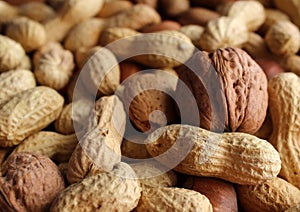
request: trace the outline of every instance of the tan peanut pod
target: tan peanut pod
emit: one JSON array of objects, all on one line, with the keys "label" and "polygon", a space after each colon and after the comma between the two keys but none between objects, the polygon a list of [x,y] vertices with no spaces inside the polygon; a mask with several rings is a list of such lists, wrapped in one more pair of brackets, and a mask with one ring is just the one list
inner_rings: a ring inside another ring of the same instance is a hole
[{"label": "tan peanut pod", "polygon": [[151,157],[148,152],[146,148],[145,144],[141,143],[137,143],[137,142],[141,142],[146,138],[139,136],[128,136],[123,139],[121,149],[122,156],[124,156],[130,159],[146,159]]},{"label": "tan peanut pod", "polygon": [[[85,126],[84,124],[86,119],[87,119],[90,114],[91,110],[91,106],[90,102],[86,99],[78,99],[80,100],[70,103],[64,107],[60,115],[54,124],[55,128],[56,131],[63,134],[71,134],[75,132],[74,126],[73,123],[77,124],[77,130],[83,130]],[[81,129],[79,129],[79,124],[80,126]]]},{"label": "tan peanut pod", "polygon": [[92,18],[84,21],[78,24],[74,27],[72,29],[68,34],[64,41],[64,47],[69,50],[71,51],[75,51],[79,49],[80,48],[90,48],[96,46],[98,43],[99,38],[105,24],[104,20],[97,18]]},{"label": "tan peanut pod", "polygon": [[21,60],[21,63],[14,69],[21,69],[32,70],[31,58],[29,56],[25,55]]},{"label": "tan peanut pod", "polygon": [[196,25],[185,25],[187,26],[183,26],[179,29],[179,33],[180,32],[186,35],[192,42],[196,47],[198,47],[199,41],[203,32],[204,32],[204,28],[202,26]]},{"label": "tan peanut pod", "polygon": [[120,81],[120,70],[117,59],[113,53],[109,49],[102,47],[96,47],[92,49],[87,53],[88,56],[85,64],[83,68],[84,74],[80,76],[84,85],[88,90],[91,94],[96,95],[97,91],[100,96],[113,94],[119,85]]},{"label": "tan peanut pod", "polygon": [[67,135],[63,135],[55,132],[45,131],[41,131],[27,138],[15,148],[12,154],[23,152],[28,152],[32,153],[46,156],[57,162],[63,163],[68,161],[70,157],[78,142],[75,134]]},{"label": "tan peanut pod", "polygon": [[294,206],[289,208],[290,209],[288,209],[283,212],[299,212],[300,210],[300,204],[298,204]]},{"label": "tan peanut pod", "polygon": [[34,73],[37,80],[40,84],[50,87],[56,90],[59,90],[66,86],[70,79],[73,72],[74,67],[73,56],[71,52],[62,48],[58,43],[48,43],[35,53],[34,58],[34,67],[35,65]]},{"label": "tan peanut pod", "polygon": [[290,19],[287,15],[279,10],[266,8],[265,10],[266,18],[265,22],[263,24],[259,30],[260,33],[261,31],[264,35],[272,25],[278,21],[289,21]]},{"label": "tan peanut pod", "polygon": [[156,11],[156,10],[149,6],[144,4],[138,4],[118,14],[113,16],[106,19],[106,23],[107,27],[121,27],[130,28],[136,30],[138,30],[148,25],[155,24],[161,22],[161,18],[159,14]]},{"label": "tan peanut pod", "polygon": [[198,192],[182,188],[148,188],[147,190],[143,190],[139,203],[135,211],[139,212],[162,211],[185,212],[190,211],[209,212],[213,212],[212,206],[208,198]]},{"label": "tan peanut pod", "polygon": [[238,19],[243,21],[246,25],[249,31],[256,31],[264,22],[266,18],[265,10],[263,5],[260,2],[251,0],[249,1],[241,1],[229,2],[222,5],[218,8],[220,14],[226,16]]},{"label": "tan peanut pod", "polygon": [[129,165],[120,162],[112,172],[108,173],[103,173],[88,177],[81,182],[71,185],[58,195],[56,199],[54,200],[50,209],[51,212],[59,211],[66,212],[74,210],[83,211],[132,211],[137,205],[142,192],[138,182],[135,178],[135,173]]},{"label": "tan peanut pod", "polygon": [[1,45],[0,52],[0,73],[3,72],[17,68],[20,64],[22,60],[25,56],[25,52],[23,48],[20,44],[8,37],[0,35],[0,47]]},{"label": "tan peanut pod", "polygon": [[182,13],[178,19],[178,22],[183,25],[189,25],[191,24],[195,25],[206,26],[208,22],[214,19],[216,19],[220,17],[220,14],[212,10],[206,9],[208,8],[197,7],[193,7]]},{"label": "tan peanut pod", "polygon": [[272,78],[269,82],[268,88],[269,96],[269,108],[273,124],[273,131],[269,140],[279,152],[282,162],[282,168],[279,175],[290,183],[299,188],[300,188],[300,168],[299,164],[300,156],[300,144],[299,139],[300,129],[299,125],[300,121],[300,106],[299,108],[300,100],[300,78],[293,73],[282,73]]},{"label": "tan peanut pod", "polygon": [[250,32],[248,36],[248,41],[243,44],[242,47],[251,57],[255,59],[260,58],[269,58],[274,56],[269,51],[266,44],[264,39],[258,34],[253,32]]},{"label": "tan peanut pod", "polygon": [[0,1],[0,26],[2,22],[3,23],[4,23],[13,19],[18,16],[18,11],[17,7],[15,7],[9,4],[5,1]]},{"label": "tan peanut pod", "polygon": [[210,21],[207,25],[199,41],[199,45],[202,50],[208,51],[212,51],[219,48],[232,47],[241,47],[248,39],[248,31],[244,22],[238,19],[229,17],[221,17]]},{"label": "tan peanut pod", "polygon": [[300,32],[296,25],[289,21],[278,21],[271,26],[267,32],[265,36],[265,41],[268,47],[273,54],[278,55],[289,55],[296,54],[300,48]]},{"label": "tan peanut pod", "polygon": [[[254,185],[276,177],[280,170],[281,166],[280,156],[273,146],[268,142],[246,133],[229,133],[217,134],[197,127],[186,125],[170,125],[158,129],[148,136],[147,141],[147,149],[150,154],[155,157],[163,153],[167,150],[171,152],[157,160],[167,166],[175,161],[178,161],[178,157],[185,156],[174,169],[179,172],[196,176],[204,176],[220,178],[234,183],[246,185]],[[182,146],[186,145],[186,148],[181,148],[177,149],[178,145]],[[191,146],[188,152],[187,146]]]},{"label": "tan peanut pod", "polygon": [[119,27],[112,27],[105,29],[101,34],[99,43],[101,46],[105,46],[112,42],[125,38],[129,41],[133,40],[132,39],[131,36],[140,35],[140,33],[134,30],[129,28]]},{"label": "tan peanut pod", "polygon": [[104,0],[66,0],[62,6],[57,13],[57,15],[50,19],[45,22],[45,27],[48,40],[53,41],[62,41],[72,27],[81,22],[94,16],[99,12],[103,5]]},{"label": "tan peanut pod", "polygon": [[20,92],[24,91],[28,89],[33,88],[36,86],[36,82],[34,76],[32,72],[28,70],[23,70],[19,69],[17,70],[13,70],[6,72],[2,73],[0,76],[0,85],[1,89],[0,96],[0,106],[10,100],[12,97]]},{"label": "tan peanut pod", "polygon": [[167,171],[160,169],[159,165],[154,163],[149,162],[149,163],[145,162],[141,162],[139,163],[131,164],[131,166],[135,172],[142,188],[144,190],[148,188],[155,187],[172,187],[176,186],[177,182],[177,176],[175,172],[171,170]]},{"label": "tan peanut pod", "polygon": [[19,7],[19,15],[21,16],[25,16],[35,21],[39,22],[43,22],[52,17],[56,15],[55,11],[49,6],[44,3],[40,2],[26,2],[28,3],[21,4]]},{"label": "tan peanut pod", "polygon": [[237,191],[240,204],[244,210],[242,211],[249,212],[258,212],[262,211],[269,212],[279,211],[283,211],[295,205],[300,203],[300,190],[291,184],[284,180],[279,178],[275,178],[273,179],[257,185],[249,185],[251,186],[243,185],[237,185]]},{"label": "tan peanut pod", "polygon": [[30,52],[37,49],[46,43],[46,32],[43,26],[39,23],[28,18],[24,17],[20,17],[20,18],[13,19],[12,21],[8,23],[6,28],[5,33],[7,36],[13,39],[21,44],[26,52]]},{"label": "tan peanut pod", "polygon": [[103,18],[107,18],[118,14],[130,8],[132,8],[133,4],[129,1],[125,0],[115,0],[117,1],[105,2],[104,4],[98,15],[98,17]]},{"label": "tan peanut pod", "polygon": [[190,7],[190,1],[188,0],[162,0],[159,2],[164,14],[168,16],[169,17],[176,17],[178,16],[189,9]]},{"label": "tan peanut pod", "polygon": [[[90,125],[87,132],[80,141],[80,142],[75,149],[69,161],[69,166],[67,176],[69,182],[72,183],[79,182],[87,176],[94,175],[98,173],[111,171],[115,165],[121,161],[121,144],[124,132],[124,127],[125,113],[122,104],[116,95],[100,98],[96,103],[93,113],[94,113],[93,120],[90,120]],[[115,126],[115,124],[119,124],[119,126]]]},{"label": "tan peanut pod", "polygon": [[62,109],[64,101],[63,97],[54,90],[50,88],[42,86],[37,86],[39,87],[32,88],[17,94],[13,98],[3,105],[0,111],[0,147],[10,147],[14,146],[18,144],[27,137],[39,131],[47,126],[58,117]]},{"label": "tan peanut pod", "polygon": [[300,6],[300,2],[297,0],[288,0],[284,1],[278,0],[274,0],[274,3],[277,8],[281,11],[288,15],[297,26],[300,27],[300,14],[299,10]]},{"label": "tan peanut pod", "polygon": [[279,62],[282,67],[288,72],[292,72],[298,75],[299,77],[300,75],[300,56],[298,55],[291,55],[286,57],[280,58]]}]

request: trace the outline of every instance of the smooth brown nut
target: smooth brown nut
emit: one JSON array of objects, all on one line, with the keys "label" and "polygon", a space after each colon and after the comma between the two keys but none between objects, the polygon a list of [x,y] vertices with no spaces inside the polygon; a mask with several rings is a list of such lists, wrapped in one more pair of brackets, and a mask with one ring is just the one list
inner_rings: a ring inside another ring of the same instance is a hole
[{"label": "smooth brown nut", "polygon": [[265,41],[270,51],[276,55],[291,55],[297,53],[300,48],[300,32],[296,25],[289,21],[278,21],[271,26],[267,32],[265,36]]},{"label": "smooth brown nut", "polygon": [[197,7],[193,7],[181,14],[179,18],[178,17],[178,22],[183,25],[188,25],[192,24],[204,26],[211,20],[213,20],[218,18],[221,16],[216,12],[205,8]]},{"label": "smooth brown nut", "polygon": [[[121,99],[124,103],[125,110],[128,110],[129,117],[133,124],[140,130],[144,132],[148,132],[152,131],[161,126],[163,126],[168,123],[174,123],[177,118],[175,105],[171,95],[174,95],[177,83],[178,78],[175,76],[165,71],[161,70],[150,71],[152,72],[142,73],[138,75],[131,80],[124,84],[124,90],[121,95]],[[154,88],[159,85],[158,89]]]},{"label": "smooth brown nut", "polygon": [[60,90],[67,85],[70,79],[73,72],[74,67],[73,56],[71,52],[62,48],[60,44],[56,43],[49,42],[38,51],[34,54],[34,73],[36,78],[38,82],[42,85],[48,86],[56,90]]},{"label": "smooth brown nut", "polygon": [[15,41],[10,38],[6,37],[7,36],[0,35],[0,47],[1,45],[0,52],[0,73],[3,72],[11,70],[17,68],[20,64],[22,60],[25,56],[25,51],[21,45]]},{"label": "smooth brown nut", "polygon": [[62,109],[64,101],[63,97],[58,93],[54,90],[48,87],[39,86],[19,93],[1,107],[0,112],[0,129],[1,127],[0,136],[0,146],[5,147],[9,147],[14,146],[20,143],[27,137],[39,131],[47,126],[56,119],[59,115]]},{"label": "smooth brown nut", "polygon": [[246,186],[237,186],[237,191],[240,204],[245,212],[256,212],[263,211],[270,212],[279,211],[283,211],[295,205],[300,203],[300,190],[291,184],[284,180],[279,178],[275,178],[272,180],[270,180],[258,185]]},{"label": "smooth brown nut", "polygon": [[162,0],[159,2],[162,9],[163,13],[169,17],[174,17],[178,16],[182,13],[189,9],[190,8],[190,4],[189,0]]},{"label": "smooth brown nut", "polygon": [[37,154],[46,156],[57,162],[63,163],[68,161],[70,157],[78,142],[75,134],[67,135],[63,135],[55,132],[45,131],[41,131],[37,133],[30,136],[17,146],[12,153],[13,154],[24,152],[28,152],[33,154]]},{"label": "smooth brown nut", "polygon": [[20,18],[13,19],[12,21],[8,23],[5,32],[6,35],[11,38],[20,43],[23,47],[26,52],[30,52],[37,49],[46,43],[46,32],[43,26],[39,23],[28,18],[24,17],[20,17]]},{"label": "smooth brown nut", "polygon": [[281,73],[271,79],[268,86],[269,98],[269,108],[273,124],[273,130],[269,142],[273,144],[280,154],[282,162],[282,167],[279,176],[287,180],[287,181],[300,189],[300,165],[299,167],[300,153],[299,139],[300,129],[299,125],[300,119],[300,109],[299,105],[300,99],[300,79],[295,73]]},{"label": "smooth brown nut", "polygon": [[91,48],[97,45],[100,35],[103,30],[105,24],[104,20],[97,18],[90,18],[78,24],[72,28],[66,37],[64,41],[64,47],[69,50],[71,51],[75,51],[81,48]]},{"label": "smooth brown nut", "polygon": [[290,17],[291,17],[292,21],[299,27],[300,27],[300,12],[299,14],[300,2],[297,0],[288,0],[284,1],[278,0],[274,0],[275,7],[277,8],[286,14]]},{"label": "smooth brown nut", "polygon": [[55,11],[49,6],[44,3],[40,2],[33,2],[35,1],[31,2],[25,3],[19,6],[19,15],[28,17],[29,18],[35,21],[42,22],[43,22],[55,15]]},{"label": "smooth brown nut", "polygon": [[134,63],[129,62],[125,61],[127,62],[122,62],[118,65],[120,65],[121,77],[121,82],[122,82],[128,78],[132,75],[136,74],[137,73],[142,70],[142,69],[143,68],[138,65]]},{"label": "smooth brown nut", "polygon": [[264,35],[272,25],[278,21],[289,21],[290,19],[288,15],[284,13],[279,10],[267,8],[265,9],[266,19],[262,26],[260,27],[259,32],[263,34]]},{"label": "smooth brown nut", "polygon": [[204,28],[202,26],[196,25],[185,25],[180,28],[179,31],[180,32],[187,36],[192,42],[196,47],[199,47],[199,41],[203,32],[204,32]]},{"label": "smooth brown nut", "polygon": [[186,188],[199,192],[204,195],[208,198],[212,205],[213,209],[214,212],[223,212],[225,211],[238,212],[237,197],[236,192],[232,184],[228,182],[216,178],[194,177],[190,177],[185,184],[185,188]]},{"label": "smooth brown nut", "polygon": [[265,21],[266,17],[264,8],[262,4],[258,1],[255,1],[251,0],[249,1],[241,1],[229,2],[222,5],[218,8],[219,13],[222,15],[238,19],[243,21],[246,25],[248,30],[251,31],[256,31]]},{"label": "smooth brown nut", "polygon": [[265,73],[268,79],[269,80],[275,76],[276,75],[280,73],[281,73],[285,72],[283,68],[275,61],[270,59],[256,59],[255,61],[258,63]]},{"label": "smooth brown nut", "polygon": [[105,2],[104,4],[98,15],[98,17],[103,18],[107,18],[118,14],[119,13],[124,11],[130,8],[132,8],[133,4],[129,1],[125,0],[115,0],[117,1]]},{"label": "smooth brown nut", "polygon": [[60,211],[70,211],[74,210],[85,211],[95,211],[99,210],[104,211],[132,211],[136,206],[141,195],[141,189],[134,172],[130,166],[124,163],[119,163],[111,173],[103,173],[93,176],[88,177],[81,182],[70,186],[58,195],[58,196],[53,202],[50,210],[51,212]]},{"label": "smooth brown nut", "polygon": [[171,210],[175,212],[188,211],[195,211],[196,208],[198,212],[199,211],[211,212],[213,211],[212,206],[208,198],[198,192],[182,188],[149,188],[142,191],[142,195],[139,201],[139,203],[135,211],[140,212],[148,211],[146,212],[155,211],[166,211]]},{"label": "smooth brown nut", "polygon": [[[177,165],[173,170],[186,174],[196,176],[203,176],[220,178],[230,182],[245,185],[255,185],[276,177],[281,169],[281,163],[279,154],[275,149],[268,141],[260,139],[247,133],[225,133],[221,134],[208,131],[195,126],[175,124],[177,125],[169,125],[158,129],[148,136],[146,146],[150,155],[167,167]],[[160,156],[167,151],[168,153]]]},{"label": "smooth brown nut", "polygon": [[56,165],[47,157],[39,155],[26,153],[20,153],[11,155],[1,167],[0,176],[0,190],[1,195],[0,200],[1,209],[5,211],[34,211],[41,212],[49,209],[50,204],[54,199],[64,188],[64,181]]},{"label": "smooth brown nut", "polygon": [[284,57],[279,60],[280,65],[288,72],[292,72],[298,75],[299,77],[300,75],[300,56],[298,55],[289,55],[291,56]]},{"label": "smooth brown nut", "polygon": [[145,138],[144,136],[132,135],[131,136],[127,136],[123,139],[121,148],[121,152],[123,157],[127,157],[124,159],[126,162],[126,158],[130,162],[131,159],[144,159],[151,158],[151,157],[148,152],[144,143],[142,142],[146,139]]},{"label": "smooth brown nut", "polygon": [[10,100],[12,97],[20,92],[24,91],[28,89],[33,88],[36,86],[36,82],[34,76],[32,72],[28,70],[23,70],[19,69],[17,70],[13,70],[6,72],[2,73],[0,76],[0,86],[1,90],[0,95],[0,106]]},{"label": "smooth brown nut", "polygon": [[239,47],[248,40],[248,31],[244,22],[241,20],[229,17],[220,17],[220,18],[209,21],[199,41],[199,45],[202,50],[208,51],[212,51],[219,48],[232,47]]},{"label": "smooth brown nut", "polygon": [[154,32],[166,30],[176,30],[180,29],[180,24],[177,22],[169,20],[165,20],[160,23],[148,26],[144,27],[146,28],[141,29],[141,32],[145,33],[149,33]]}]

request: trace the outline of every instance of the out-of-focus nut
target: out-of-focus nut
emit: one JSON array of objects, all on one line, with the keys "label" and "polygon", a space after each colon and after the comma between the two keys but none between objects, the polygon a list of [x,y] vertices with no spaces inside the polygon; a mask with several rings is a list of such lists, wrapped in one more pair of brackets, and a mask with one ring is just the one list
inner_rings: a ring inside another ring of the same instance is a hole
[{"label": "out-of-focus nut", "polygon": [[291,55],[280,59],[279,62],[282,67],[288,72],[292,72],[296,74],[300,77],[300,56],[298,55]]},{"label": "out-of-focus nut", "polygon": [[287,15],[279,10],[266,8],[265,10],[266,18],[265,22],[263,24],[259,30],[260,33],[265,34],[271,26],[275,23],[279,21],[289,21],[290,19]]},{"label": "out-of-focus nut", "polygon": [[278,0],[273,0],[274,3],[277,8],[286,14],[290,17],[291,17],[292,21],[299,27],[300,27],[300,12],[299,14],[300,2],[297,0],[284,0],[286,1]]},{"label": "out-of-focus nut", "polygon": [[248,31],[244,22],[241,20],[229,17],[221,17],[214,20],[209,21],[199,41],[199,45],[203,50],[208,51],[212,51],[219,48],[232,47],[239,47],[248,40]]},{"label": "out-of-focus nut", "polygon": [[195,24],[196,25],[206,26],[207,23],[211,20],[213,20],[219,18],[220,16],[217,12],[204,8],[198,7],[195,7],[191,8],[179,16],[181,17],[178,18],[178,22],[183,25]]},{"label": "out-of-focus nut", "polygon": [[49,6],[44,3],[38,2],[29,2],[19,6],[19,15],[28,17],[29,18],[35,21],[42,22],[43,22],[55,15],[55,11]]},{"label": "out-of-focus nut", "polygon": [[157,6],[158,2],[158,0],[133,0],[135,4],[136,3],[141,4],[145,4],[153,8],[157,8],[158,4]]},{"label": "out-of-focus nut", "polygon": [[134,162],[134,159],[144,159],[151,158],[151,157],[148,152],[144,143],[142,142],[146,139],[144,137],[135,135],[137,136],[127,136],[123,139],[121,149],[122,156],[127,157],[123,160],[130,162],[132,158],[133,160]]},{"label": "out-of-focus nut", "polygon": [[270,136],[271,136],[273,129],[272,121],[271,116],[269,112],[269,110],[267,114],[267,115],[261,127],[254,135],[260,138],[265,140],[269,140]]},{"label": "out-of-focus nut", "polygon": [[120,65],[121,75],[121,82],[122,82],[132,75],[136,74],[137,73],[143,69],[138,65],[134,63],[130,62],[122,62],[118,65]]},{"label": "out-of-focus nut", "polygon": [[284,72],[284,70],[276,61],[269,59],[256,59],[255,61],[258,63],[265,73],[268,79],[270,79],[276,75]]},{"label": "out-of-focus nut", "polygon": [[28,18],[24,17],[20,17],[20,18],[13,19],[12,21],[8,23],[6,29],[5,34],[9,37],[20,43],[22,45],[26,52],[30,52],[39,48],[40,47],[45,44],[46,40],[46,33],[44,27],[39,23]]},{"label": "out-of-focus nut", "polygon": [[159,2],[163,12],[169,17],[174,17],[178,16],[182,13],[189,9],[190,8],[190,4],[189,0],[162,0]]},{"label": "out-of-focus nut", "polygon": [[296,25],[289,21],[278,21],[271,26],[267,32],[265,36],[265,41],[270,51],[276,55],[291,55],[297,53],[300,47],[300,32]]},{"label": "out-of-focus nut", "polygon": [[0,176],[0,191],[1,195],[0,200],[1,208],[5,211],[34,211],[41,212],[49,209],[50,204],[54,199],[64,188],[64,181],[56,165],[47,157],[39,155],[26,153],[20,153],[11,155],[1,167]]},{"label": "out-of-focus nut", "polygon": [[199,41],[203,32],[204,32],[204,28],[202,26],[196,25],[185,25],[180,28],[179,31],[180,32],[184,34],[189,38],[190,38],[193,43],[196,47],[199,47]]},{"label": "out-of-focus nut", "polygon": [[201,6],[209,8],[215,8],[220,5],[228,2],[233,2],[237,0],[191,0],[191,1],[194,5]]},{"label": "out-of-focus nut", "polygon": [[124,0],[115,0],[117,1],[105,2],[104,4],[98,15],[98,17],[103,18],[107,18],[115,15],[128,9],[132,7],[133,5],[130,1]]},{"label": "out-of-focus nut", "polygon": [[2,22],[3,23],[4,23],[11,20],[16,17],[17,17],[18,13],[18,11],[17,7],[15,7],[9,4],[5,1],[0,1],[0,26]]},{"label": "out-of-focus nut", "polygon": [[141,32],[145,33],[149,33],[154,32],[166,30],[176,30],[180,29],[180,24],[177,22],[169,20],[165,20],[160,23],[148,26],[142,29],[141,28]]}]

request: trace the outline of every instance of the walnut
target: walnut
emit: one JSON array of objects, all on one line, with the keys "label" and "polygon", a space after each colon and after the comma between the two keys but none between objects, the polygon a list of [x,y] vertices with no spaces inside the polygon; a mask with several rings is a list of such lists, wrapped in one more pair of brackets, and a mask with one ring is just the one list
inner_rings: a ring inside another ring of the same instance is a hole
[{"label": "walnut", "polygon": [[8,159],[2,164],[0,172],[0,199],[1,211],[25,211],[33,211],[38,212],[46,211],[55,197],[64,189],[64,181],[56,165],[48,158],[44,156],[27,153],[17,153],[8,157]]},{"label": "walnut", "polygon": [[[186,69],[179,71],[179,77],[191,90],[197,103],[199,111],[200,123],[192,123],[195,125],[199,124],[203,128],[215,131],[235,131],[249,133],[255,133],[261,126],[265,118],[268,104],[267,83],[267,79],[263,71],[260,67],[247,53],[240,49],[236,48],[227,48],[223,49],[218,49],[208,55],[200,52],[195,59],[196,64],[194,72],[190,70]],[[177,94],[182,97],[181,101],[186,102],[187,110],[191,110],[190,106],[190,101],[186,100],[181,86],[177,86]]]}]

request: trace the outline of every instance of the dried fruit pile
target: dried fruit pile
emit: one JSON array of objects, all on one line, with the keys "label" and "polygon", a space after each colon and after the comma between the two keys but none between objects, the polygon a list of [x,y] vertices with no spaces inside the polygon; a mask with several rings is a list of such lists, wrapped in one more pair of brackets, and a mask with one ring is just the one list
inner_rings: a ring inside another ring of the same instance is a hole
[{"label": "dried fruit pile", "polygon": [[236,211],[300,211],[300,23],[300,2],[295,0],[84,0],[0,0],[0,211],[181,211],[213,211],[217,212]]}]

